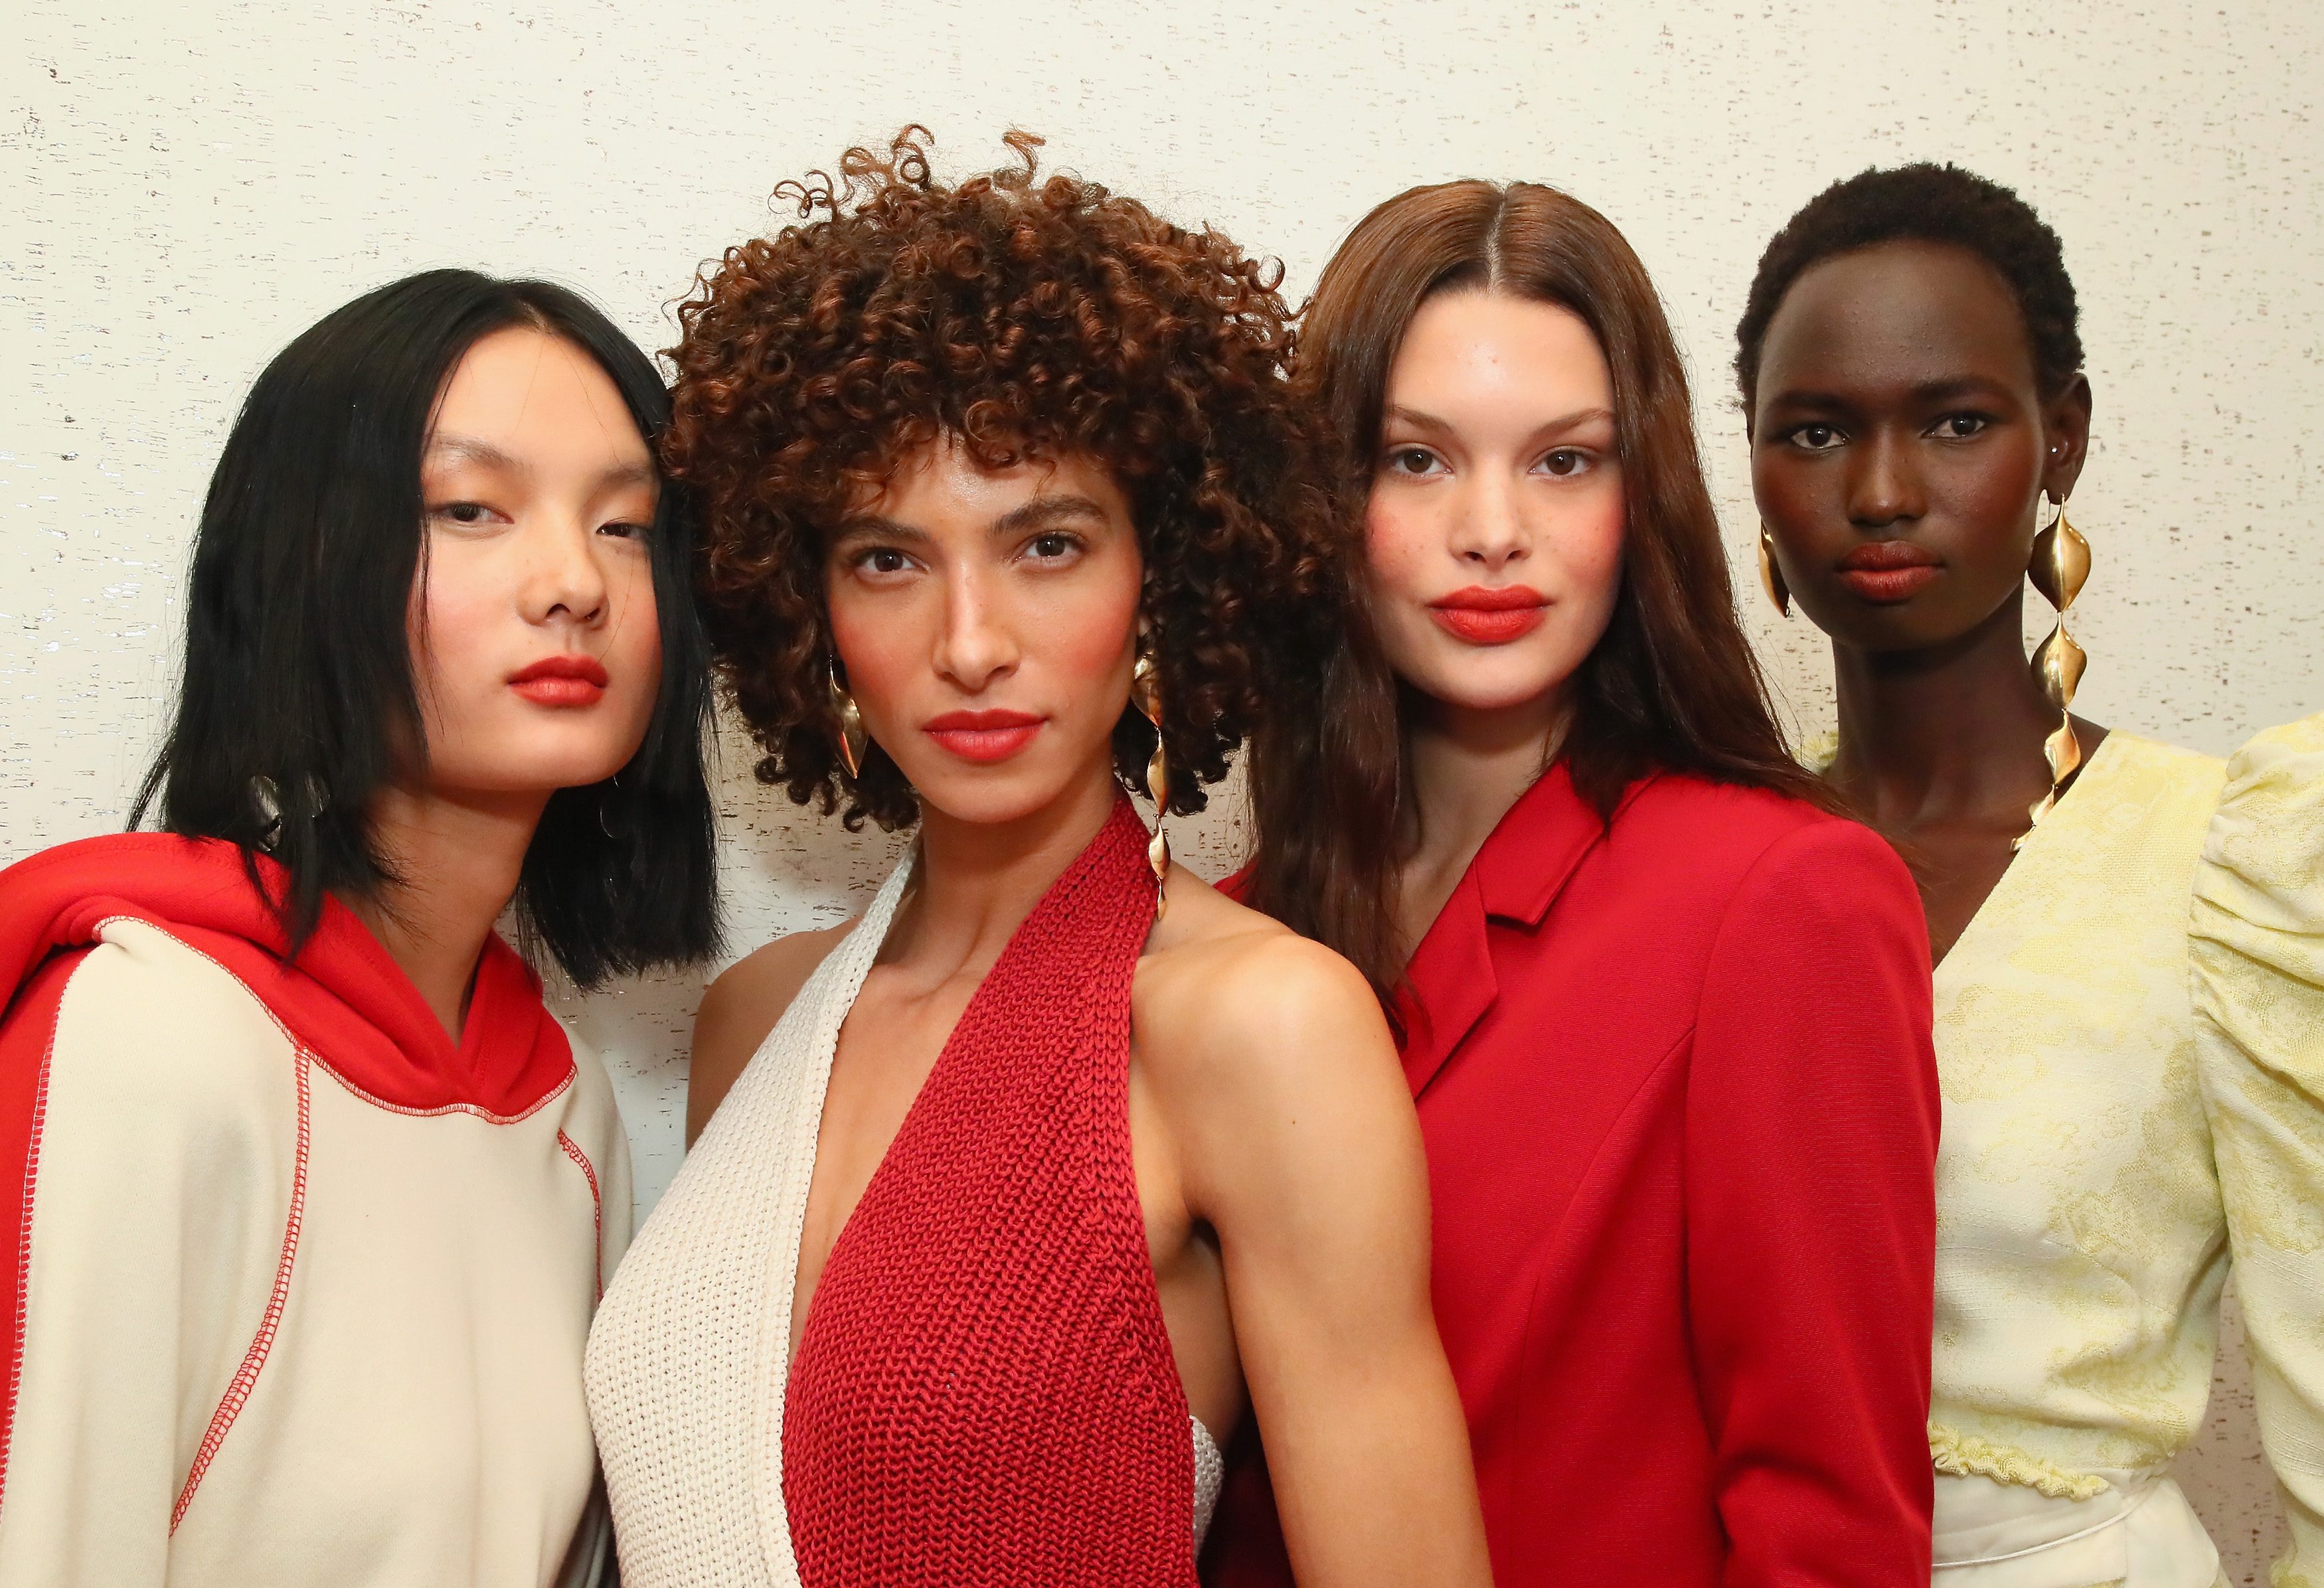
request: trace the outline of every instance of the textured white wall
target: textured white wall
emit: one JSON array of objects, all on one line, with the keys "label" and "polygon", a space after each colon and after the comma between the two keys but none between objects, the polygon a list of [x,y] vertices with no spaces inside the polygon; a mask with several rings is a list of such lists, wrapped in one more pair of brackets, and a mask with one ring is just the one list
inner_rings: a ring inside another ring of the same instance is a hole
[{"label": "textured white wall", "polygon": [[[1695,363],[1702,426],[1738,569],[1746,574],[1754,515],[1727,360],[1749,271],[1770,230],[1823,183],[1872,163],[1950,158],[2020,187],[2061,233],[2082,298],[2098,440],[2075,506],[2099,560],[2078,613],[2094,662],[2080,701],[2095,718],[2221,753],[2259,727],[2324,707],[2314,623],[2324,573],[2309,542],[2324,404],[2324,290],[2313,259],[2324,237],[2324,10],[2299,0],[2023,5],[1997,0],[1808,9],[1772,4],[1286,4],[823,5],[686,0],[621,7],[515,0],[285,6],[33,0],[0,74],[0,858],[116,826],[153,745],[174,666],[184,561],[201,488],[235,406],[263,360],[318,316],[362,289],[430,264],[549,274],[590,290],[652,349],[699,261],[768,225],[774,182],[915,119],[934,127],[945,170],[997,163],[1008,125],[1048,135],[1052,159],[1286,259],[1297,293],[1361,210],[1408,184],[1463,174],[1542,179],[1575,191],[1622,225],[1657,278]],[[890,849],[800,817],[752,785],[737,737],[722,786],[735,946],[839,916],[875,882]],[[674,977],[564,1003],[615,1065],[648,1205],[676,1168],[684,1042],[700,978]],[[2246,1393],[2232,1362],[2193,1484],[2242,1581],[2273,1537],[2274,1503],[2250,1449]],[[1829,719],[1828,665],[1816,637],[1752,603],[1749,621],[1803,725]],[[1239,838],[1230,812],[1203,823],[1195,863],[1222,869]]]}]

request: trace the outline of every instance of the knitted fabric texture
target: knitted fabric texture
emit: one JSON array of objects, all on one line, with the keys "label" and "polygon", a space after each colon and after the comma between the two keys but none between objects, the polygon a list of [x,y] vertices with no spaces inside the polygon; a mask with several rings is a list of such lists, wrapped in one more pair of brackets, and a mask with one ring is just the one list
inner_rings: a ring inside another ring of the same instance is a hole
[{"label": "knitted fabric texture", "polygon": [[972,1000],[828,1258],[792,1366],[783,1426],[783,1491],[802,1581],[809,1587],[1087,1583],[1192,1585],[1195,1580],[1189,1519],[1194,1478],[1188,1414],[1154,1284],[1132,1165],[1127,1108],[1131,979],[1156,902],[1142,826],[1126,800],[1020,927]]}]

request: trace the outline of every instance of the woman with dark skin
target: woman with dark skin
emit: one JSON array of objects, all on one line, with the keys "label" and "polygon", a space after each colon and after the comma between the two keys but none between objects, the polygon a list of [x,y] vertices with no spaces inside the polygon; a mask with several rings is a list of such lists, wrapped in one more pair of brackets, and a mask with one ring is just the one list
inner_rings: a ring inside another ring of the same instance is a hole
[{"label": "woman with dark skin", "polygon": [[[2009,865],[2030,809],[2051,791],[2042,748],[2058,720],[2024,655],[2024,599],[2036,494],[2066,500],[2089,452],[2089,382],[2079,372],[2044,398],[2015,299],[1976,252],[1929,242],[1896,242],[1821,262],[1786,292],[1758,372],[1765,405],[1755,415],[1751,477],[1793,593],[1831,638],[1840,700],[1840,748],[1828,776],[1887,839],[1921,859],[1932,952],[1942,959]],[[2106,738],[2106,728],[2078,718],[2072,727],[2086,760]],[[1852,467],[1829,468],[1827,454],[1852,445]],[[1879,543],[1911,546],[1914,554],[1866,554]],[[1910,539],[1868,539],[1877,530],[1910,530]]]},{"label": "woman with dark skin", "polygon": [[1838,791],[1916,865],[1935,959],[1935,1042],[1946,1111],[1938,1168],[1939,1232],[1931,1445],[1936,1470],[1935,1561],[1949,1588],[2208,1587],[2218,1575],[2217,1553],[2166,1472],[2200,1422],[2209,1380],[2227,1236],[2189,1010],[2187,926],[2191,875],[2222,781],[2218,762],[2065,715],[2082,654],[2067,640],[2047,681],[2021,638],[2026,583],[2070,607],[2089,557],[2062,513],[2087,457],[2093,407],[2057,239],[2013,193],[1955,169],[1921,166],[1855,177],[1814,199],[1768,246],[1738,335],[1769,596],[1798,604],[1832,639],[1840,729],[1825,770]]},{"label": "woman with dark skin", "polygon": [[[1760,407],[1753,413],[1753,482],[1789,591],[1831,638],[1842,728],[1829,779],[1885,835],[1921,861],[1932,954],[1941,960],[2008,866],[2031,810],[2052,786],[2042,750],[2059,717],[2026,664],[2022,630],[2037,496],[2066,500],[2086,461],[2092,408],[2089,381],[2079,371],[2046,396],[2037,377],[2020,309],[1994,269],[1960,246],[1903,239],[1826,260],[1800,275],[1771,322],[1759,372]],[[2106,738],[2107,729],[2078,718],[2073,727],[2085,761]]]}]

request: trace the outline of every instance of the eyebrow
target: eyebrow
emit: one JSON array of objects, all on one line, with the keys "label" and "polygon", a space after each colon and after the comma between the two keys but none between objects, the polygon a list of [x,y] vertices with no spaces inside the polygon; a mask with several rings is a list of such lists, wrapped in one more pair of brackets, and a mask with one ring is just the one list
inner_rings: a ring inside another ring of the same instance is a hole
[{"label": "eyebrow", "polygon": [[[988,532],[995,537],[1013,536],[1070,519],[1104,518],[1104,509],[1093,499],[1077,493],[1039,497],[1013,509],[993,521]],[[858,535],[872,535],[924,544],[933,538],[927,531],[876,513],[853,515],[841,522],[832,533],[834,541]]]},{"label": "eyebrow", "polygon": [[531,473],[530,466],[490,443],[476,438],[452,435],[430,437],[424,456],[434,461],[473,464],[483,467],[517,473]]},{"label": "eyebrow", "polygon": [[[1549,421],[1537,427],[1533,435],[1536,439],[1566,432],[1593,422],[1614,422],[1614,414],[1604,407],[1593,407],[1574,411]],[[1391,403],[1385,407],[1383,419],[1397,419],[1416,427],[1449,433],[1457,427],[1448,421],[1419,410]]]},{"label": "eyebrow", "polygon": [[[433,437],[426,449],[426,460],[440,464],[465,464],[528,477],[534,472],[529,464],[484,440],[454,435]],[[613,465],[598,473],[595,483],[600,490],[659,482],[657,473],[650,458]]]},{"label": "eyebrow", "polygon": [[997,536],[1014,535],[1063,520],[1087,518],[1104,519],[1104,509],[1094,500],[1083,495],[1070,493],[1038,498],[1003,515],[991,525],[991,533]]},{"label": "eyebrow", "polygon": [[610,467],[599,475],[598,483],[601,488],[626,487],[630,485],[659,483],[658,473],[650,461],[640,461]]},{"label": "eyebrow", "polygon": [[[2008,384],[1984,376],[1962,375],[1920,382],[1905,389],[1905,397],[1918,404],[1932,404],[1977,396],[2006,395]],[[1780,389],[1766,398],[1762,406],[1770,408],[1780,405],[1816,408],[1839,408],[1854,407],[1864,399],[1833,391],[1804,388]]]},{"label": "eyebrow", "polygon": [[924,544],[932,538],[925,531],[878,514],[857,514],[844,519],[830,532],[833,543],[855,536],[866,535]]}]

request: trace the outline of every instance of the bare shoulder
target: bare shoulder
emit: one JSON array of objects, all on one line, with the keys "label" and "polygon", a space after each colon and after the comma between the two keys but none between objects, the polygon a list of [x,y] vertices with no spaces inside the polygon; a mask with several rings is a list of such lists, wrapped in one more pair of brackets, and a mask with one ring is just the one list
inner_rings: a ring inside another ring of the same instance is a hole
[{"label": "bare shoulder", "polygon": [[706,989],[696,1016],[689,1073],[686,1137],[690,1147],[746,1065],[822,962],[855,925],[853,920],[834,927],[785,935],[745,956],[719,975]]},{"label": "bare shoulder", "polygon": [[1140,962],[1133,991],[1133,1063],[1165,1121],[1189,1209],[1210,1221],[1231,1247],[1314,1237],[1336,1221],[1351,1221],[1376,1238],[1390,1227],[1426,1229],[1425,1160],[1413,1102],[1384,1016],[1367,980],[1342,956],[1194,882],[1173,876],[1168,911]]},{"label": "bare shoulder", "polygon": [[1287,1087],[1296,1088],[1355,1074],[1370,1078],[1395,1070],[1394,1047],[1370,984],[1346,959],[1181,872],[1171,878],[1169,909],[1139,967],[1133,1004],[1139,1051],[1159,1084],[1180,1083],[1222,1100]]}]

